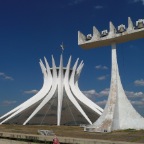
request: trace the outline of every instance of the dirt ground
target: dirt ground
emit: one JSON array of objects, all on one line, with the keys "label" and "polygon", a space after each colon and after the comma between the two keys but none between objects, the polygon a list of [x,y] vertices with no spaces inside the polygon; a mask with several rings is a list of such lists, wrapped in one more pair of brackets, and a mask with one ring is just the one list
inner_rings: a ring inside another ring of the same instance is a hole
[{"label": "dirt ground", "polygon": [[38,130],[51,130],[58,136],[71,137],[80,138],[97,139],[107,140],[122,141],[131,142],[144,143],[144,130],[139,130],[139,131],[128,129],[129,130],[120,131],[116,131],[109,133],[94,133],[84,132],[83,128],[82,127],[74,126],[36,126],[28,125],[24,126],[20,125],[0,125],[0,132],[11,132],[16,133],[33,134],[38,134]]}]

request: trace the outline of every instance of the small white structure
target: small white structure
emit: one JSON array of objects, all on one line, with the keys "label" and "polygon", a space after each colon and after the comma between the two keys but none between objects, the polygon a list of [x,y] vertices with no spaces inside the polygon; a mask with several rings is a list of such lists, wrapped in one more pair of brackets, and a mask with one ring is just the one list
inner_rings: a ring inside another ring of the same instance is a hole
[{"label": "small white structure", "polygon": [[45,62],[45,66],[41,60],[40,61],[40,66],[44,77],[44,81],[42,89],[35,95],[23,103],[4,115],[0,117],[1,121],[0,125],[1,124],[6,123],[13,123],[26,125],[27,124],[54,124],[58,125],[58,126],[62,124],[67,125],[78,125],[82,123],[93,124],[90,118],[94,117],[93,122],[102,114],[103,110],[103,109],[87,98],[80,90],[78,86],[78,80],[82,69],[84,65],[83,61],[82,60],[78,66],[78,63],[79,59],[77,59],[72,69],[70,68],[71,60],[71,55],[68,62],[67,67],[63,67],[63,59],[62,54],[60,58],[60,63],[59,67],[56,67],[54,59],[52,55],[52,68],[50,68],[46,58],[44,58]]},{"label": "small white structure", "polygon": [[103,37],[101,37],[98,31],[94,26],[93,31],[93,38],[89,41],[85,41],[84,38],[85,37],[82,33],[78,32],[78,44],[83,48],[87,48],[85,49],[91,48],[109,45],[112,45],[112,61],[111,78],[110,93],[103,113],[96,122],[91,125],[86,126],[83,130],[90,132],[110,132],[114,130],[131,129],[135,129],[137,130],[144,129],[144,119],[134,108],[126,96],[123,88],[121,83],[118,66],[117,62],[116,47],[116,43],[120,43],[123,42],[140,38],[144,38],[144,31],[143,22],[144,21],[140,20],[136,22],[138,28],[134,28],[133,24],[130,18],[128,18],[128,27],[125,31],[125,27],[126,26],[122,25],[118,28],[119,33],[117,33],[115,28],[111,21],[110,24],[110,30],[107,36]]}]

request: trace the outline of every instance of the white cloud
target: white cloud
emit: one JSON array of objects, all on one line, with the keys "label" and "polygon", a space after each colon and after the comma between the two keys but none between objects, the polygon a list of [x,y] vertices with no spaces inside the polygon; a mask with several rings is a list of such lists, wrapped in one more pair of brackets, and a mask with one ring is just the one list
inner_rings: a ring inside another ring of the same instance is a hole
[{"label": "white cloud", "polygon": [[[101,90],[103,91],[97,92],[94,90],[83,91],[84,95],[85,95],[93,101],[100,106],[104,107],[107,101],[107,100],[109,93],[110,89],[108,88],[104,88],[106,89]],[[127,97],[132,98],[136,98],[132,100],[130,100],[131,104],[141,108],[144,108],[144,93],[142,92],[141,92],[125,91]],[[98,98],[103,97],[105,97],[107,98],[101,101],[98,101],[98,99],[96,101],[96,96],[97,98],[100,97]]]},{"label": "white cloud", "polygon": [[137,100],[135,101],[131,101],[131,103],[132,105],[141,106],[143,105],[144,107],[144,101],[140,101],[139,99],[139,101]]},{"label": "white cloud", "polygon": [[2,102],[1,105],[4,106],[9,106],[14,104],[18,101],[10,101],[6,100]]},{"label": "white cloud", "polygon": [[71,2],[69,2],[69,5],[76,5],[81,3],[85,0],[71,0]]},{"label": "white cloud", "polygon": [[108,100],[102,100],[104,101],[99,101],[95,103],[98,105],[104,107],[106,105],[107,101]]},{"label": "white cloud", "polygon": [[144,98],[137,100],[132,100],[130,101],[132,105],[138,107],[138,108],[143,109],[144,107]]},{"label": "white cloud", "polygon": [[100,106],[104,107],[107,101],[108,100],[98,101],[96,100],[96,96],[98,98],[99,97],[108,96],[109,92],[109,89],[107,88],[103,90],[99,92],[99,93],[94,90],[83,91],[84,95],[86,96],[94,102]]},{"label": "white cloud", "polygon": [[142,79],[140,80],[135,80],[134,83],[136,86],[144,86],[144,80]]},{"label": "white cloud", "polygon": [[2,72],[0,72],[0,77],[6,80],[15,80],[10,76],[9,76]]},{"label": "white cloud", "polygon": [[141,2],[143,6],[144,4],[144,0],[133,0],[129,1],[132,3],[136,3]]},{"label": "white cloud", "polygon": [[4,76],[4,73],[0,72],[0,76]]},{"label": "white cloud", "polygon": [[132,98],[139,98],[144,97],[144,93],[142,92],[135,92],[129,91],[125,91],[127,97]]},{"label": "white cloud", "polygon": [[27,91],[24,91],[25,94],[35,94],[39,91],[37,90],[31,90]]},{"label": "white cloud", "polygon": [[[132,105],[137,106],[141,108],[144,108],[144,101],[140,100],[132,100],[134,101],[130,101]],[[97,101],[96,104],[102,107],[104,107],[106,105],[107,101],[108,100],[105,100],[101,101]]]},{"label": "white cloud", "polygon": [[94,90],[89,90],[87,91],[83,91],[84,95],[85,95],[90,98],[100,95]]},{"label": "white cloud", "polygon": [[107,88],[99,92],[99,96],[102,96],[100,97],[104,96],[108,96],[109,94],[109,90],[111,89]]},{"label": "white cloud", "polygon": [[5,76],[5,78],[3,79],[9,80],[13,80],[13,78],[9,76]]},{"label": "white cloud", "polygon": [[[88,97],[94,97],[92,96],[102,97],[106,96],[106,98],[109,94],[110,89],[108,88],[104,88],[106,89],[101,90],[103,91],[97,92],[94,90],[83,91],[84,94]],[[125,91],[126,96],[130,98],[143,98],[143,102],[144,100],[144,93],[142,92],[137,92],[129,91]]]},{"label": "white cloud", "polygon": [[97,78],[97,79],[101,81],[106,79],[108,75],[104,75]]},{"label": "white cloud", "polygon": [[109,68],[106,66],[98,65],[94,67],[98,70],[107,70]]},{"label": "white cloud", "polygon": [[108,96],[109,92],[109,88],[107,88],[99,92],[97,92],[94,90],[83,91],[83,92],[87,97],[91,98],[97,96],[95,97],[99,97]]},{"label": "white cloud", "polygon": [[101,5],[97,5],[93,7],[98,10],[103,8],[103,6]]}]

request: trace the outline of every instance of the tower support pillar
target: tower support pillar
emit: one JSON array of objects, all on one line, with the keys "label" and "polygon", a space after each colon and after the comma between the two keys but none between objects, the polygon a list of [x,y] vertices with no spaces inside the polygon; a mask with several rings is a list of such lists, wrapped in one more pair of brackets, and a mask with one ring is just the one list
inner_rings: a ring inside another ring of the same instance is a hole
[{"label": "tower support pillar", "polygon": [[125,94],[123,87],[121,83],[117,61],[116,47],[116,43],[112,43],[112,59],[111,78],[110,91],[109,93],[108,100],[103,113],[95,123],[91,125],[86,126],[84,129],[85,131],[94,132],[110,132],[114,130],[129,129],[138,129],[136,130],[144,129],[144,119],[133,107]]}]

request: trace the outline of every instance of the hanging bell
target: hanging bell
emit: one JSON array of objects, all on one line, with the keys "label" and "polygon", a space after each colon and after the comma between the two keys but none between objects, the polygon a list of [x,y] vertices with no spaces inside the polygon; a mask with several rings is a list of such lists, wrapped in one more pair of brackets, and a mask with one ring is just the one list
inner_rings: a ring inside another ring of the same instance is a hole
[{"label": "hanging bell", "polygon": [[122,25],[118,26],[118,32],[122,33],[123,32],[126,30],[125,25],[121,24]]},{"label": "hanging bell", "polygon": [[136,27],[139,29],[144,28],[144,19],[138,19],[140,20],[136,21]]}]

